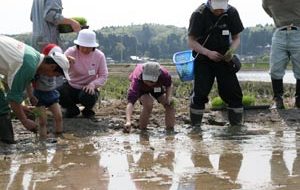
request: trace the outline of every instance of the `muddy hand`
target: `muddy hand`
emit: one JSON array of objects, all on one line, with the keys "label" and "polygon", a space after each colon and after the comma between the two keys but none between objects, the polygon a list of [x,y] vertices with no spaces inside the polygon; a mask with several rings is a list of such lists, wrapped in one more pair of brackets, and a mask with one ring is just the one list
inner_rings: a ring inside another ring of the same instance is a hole
[{"label": "muddy hand", "polygon": [[22,121],[22,123],[26,129],[34,133],[37,133],[38,128],[37,130],[37,124],[33,121],[29,119],[24,119],[26,120]]},{"label": "muddy hand", "polygon": [[126,122],[126,123],[123,128],[123,132],[125,133],[129,133],[131,129],[131,123],[130,122]]},{"label": "muddy hand", "polygon": [[38,99],[34,96],[30,97],[29,99],[32,106],[36,106],[38,102]]}]

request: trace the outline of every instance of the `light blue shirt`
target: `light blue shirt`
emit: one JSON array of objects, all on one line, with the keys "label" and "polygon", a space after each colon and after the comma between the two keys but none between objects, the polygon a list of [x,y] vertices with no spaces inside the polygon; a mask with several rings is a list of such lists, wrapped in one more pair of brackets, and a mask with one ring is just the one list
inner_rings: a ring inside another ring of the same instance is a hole
[{"label": "light blue shirt", "polygon": [[32,33],[32,46],[36,49],[40,51],[46,44],[51,43],[59,44],[60,40],[59,36],[59,32],[57,28],[58,23],[64,19],[62,12],[63,7],[62,6],[62,1],[60,0],[34,0],[32,5],[31,14],[30,18],[33,24]]}]

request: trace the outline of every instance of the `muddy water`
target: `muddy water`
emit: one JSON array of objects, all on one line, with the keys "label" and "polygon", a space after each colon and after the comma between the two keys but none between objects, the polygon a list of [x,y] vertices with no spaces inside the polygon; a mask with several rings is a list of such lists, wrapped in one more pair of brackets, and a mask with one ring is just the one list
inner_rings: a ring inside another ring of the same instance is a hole
[{"label": "muddy water", "polygon": [[[266,71],[241,71],[237,73],[237,74],[239,81],[249,81],[266,82],[271,82],[271,78],[269,73]],[[287,70],[284,77],[283,78],[283,82],[286,83],[295,84],[296,82],[296,80],[294,76],[292,71],[291,70]]]},{"label": "muddy water", "polygon": [[282,125],[272,124],[261,126],[246,122],[246,126],[239,131],[233,130],[227,126],[213,126],[207,125],[203,126],[203,132],[199,134],[190,134],[187,126],[176,126],[176,134],[167,134],[161,129],[152,129],[145,133],[136,130],[129,134],[124,134],[119,131],[110,131],[98,134],[90,134],[86,136],[79,136],[70,131],[65,133],[62,137],[58,138],[56,143],[38,141],[33,135],[18,142],[18,144],[9,146],[1,144],[0,165],[0,189],[18,190],[45,189],[120,189],[124,190],[145,189],[197,190],[262,189],[288,189],[292,190],[300,189],[300,133],[297,127],[289,127]]}]

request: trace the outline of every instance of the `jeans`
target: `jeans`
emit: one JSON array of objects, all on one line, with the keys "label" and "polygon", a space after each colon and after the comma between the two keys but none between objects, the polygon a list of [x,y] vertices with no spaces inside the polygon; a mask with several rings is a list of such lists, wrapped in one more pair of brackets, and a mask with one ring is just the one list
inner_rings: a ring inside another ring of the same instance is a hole
[{"label": "jeans", "polygon": [[272,79],[282,79],[285,74],[285,70],[290,60],[292,64],[293,73],[294,72],[295,79],[300,79],[300,27],[297,27],[297,30],[281,30],[281,28],[276,29],[273,35],[272,40],[272,44],[270,58],[270,74]]}]

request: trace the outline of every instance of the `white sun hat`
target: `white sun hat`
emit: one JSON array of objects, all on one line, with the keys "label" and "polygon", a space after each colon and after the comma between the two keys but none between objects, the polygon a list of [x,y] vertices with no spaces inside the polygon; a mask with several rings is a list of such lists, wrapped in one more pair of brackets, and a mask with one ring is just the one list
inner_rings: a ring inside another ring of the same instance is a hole
[{"label": "white sun hat", "polygon": [[77,38],[78,39],[74,40],[74,44],[85,47],[98,47],[99,45],[96,41],[96,33],[93,31],[89,29],[82,29],[79,33]]},{"label": "white sun hat", "polygon": [[228,0],[211,0],[211,5],[212,9],[216,10],[217,9],[221,9],[226,10],[228,7]]}]

